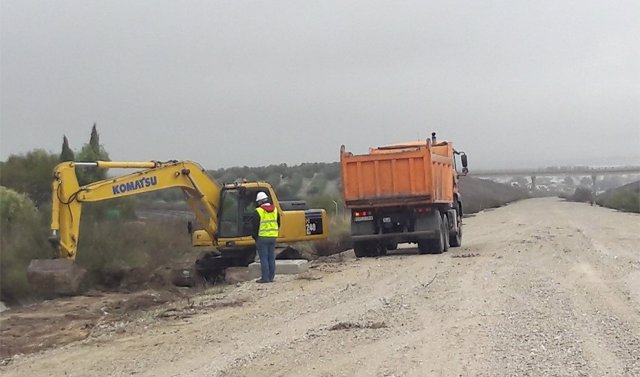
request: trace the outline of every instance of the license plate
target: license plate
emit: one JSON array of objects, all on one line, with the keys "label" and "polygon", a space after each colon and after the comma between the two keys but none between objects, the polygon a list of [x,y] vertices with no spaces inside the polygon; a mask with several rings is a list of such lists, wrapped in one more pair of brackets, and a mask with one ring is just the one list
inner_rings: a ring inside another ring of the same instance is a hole
[{"label": "license plate", "polygon": [[389,217],[384,217],[383,220],[384,223],[389,223],[391,222],[391,218]]},{"label": "license plate", "polygon": [[373,220],[373,216],[365,216],[361,217],[356,217],[355,220],[356,222],[365,221],[371,221]]}]

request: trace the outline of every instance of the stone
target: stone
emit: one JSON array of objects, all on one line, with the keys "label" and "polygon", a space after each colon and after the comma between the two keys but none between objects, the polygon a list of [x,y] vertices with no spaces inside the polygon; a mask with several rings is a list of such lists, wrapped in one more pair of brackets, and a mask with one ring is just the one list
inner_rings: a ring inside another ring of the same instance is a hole
[{"label": "stone", "polygon": [[86,273],[85,269],[76,264],[71,260],[61,258],[59,259],[50,259],[32,260],[27,269],[27,276],[30,286],[35,290],[42,293],[52,293],[60,295],[74,295],[79,293],[82,280]]},{"label": "stone", "polygon": [[[309,264],[307,260],[299,259],[292,260],[276,260],[276,275],[294,274],[298,274],[304,272],[308,270]],[[249,265],[249,279],[256,279],[261,277],[260,263],[254,262]]]}]

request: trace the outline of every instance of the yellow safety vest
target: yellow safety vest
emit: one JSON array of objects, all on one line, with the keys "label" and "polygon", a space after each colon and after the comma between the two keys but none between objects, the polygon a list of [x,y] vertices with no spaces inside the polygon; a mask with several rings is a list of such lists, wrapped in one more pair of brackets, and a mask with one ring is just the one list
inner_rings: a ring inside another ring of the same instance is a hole
[{"label": "yellow safety vest", "polygon": [[273,212],[268,212],[260,207],[256,209],[260,217],[260,223],[258,235],[260,237],[270,237],[277,238],[279,233],[278,228],[277,218],[278,214],[276,208],[274,208]]}]

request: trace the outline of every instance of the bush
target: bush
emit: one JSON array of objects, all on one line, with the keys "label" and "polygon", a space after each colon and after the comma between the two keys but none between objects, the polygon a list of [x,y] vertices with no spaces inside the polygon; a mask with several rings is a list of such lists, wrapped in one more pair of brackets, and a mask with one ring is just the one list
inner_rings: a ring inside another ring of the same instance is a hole
[{"label": "bush", "polygon": [[638,193],[630,192],[619,192],[614,195],[610,201],[607,206],[612,208],[627,212],[631,212],[640,213],[640,197]]},{"label": "bush", "polygon": [[34,150],[22,155],[11,155],[6,162],[0,162],[0,185],[25,194],[34,202],[37,207],[43,204],[51,201],[51,193],[52,175],[54,167],[58,164],[58,156],[48,153],[43,150]]},{"label": "bush", "polygon": [[120,278],[125,278],[128,272],[133,271],[142,277],[151,275],[158,267],[171,265],[174,258],[182,256],[190,249],[190,238],[187,232],[185,223],[179,220],[142,222],[102,221],[95,221],[86,218],[82,223],[78,248],[77,262],[87,270],[91,279],[89,285],[101,285],[110,288],[117,288],[120,282]]},{"label": "bush", "polygon": [[33,294],[28,285],[26,270],[31,259],[51,257],[51,248],[47,242],[48,230],[45,213],[39,213],[30,199],[25,194],[20,194],[13,190],[0,186],[0,248],[1,252],[0,257],[0,297],[3,301],[12,302],[19,302],[28,298]]},{"label": "bush", "polygon": [[592,193],[592,192],[589,188],[583,187],[579,187],[575,190],[574,194],[571,197],[571,201],[578,202],[591,202],[593,198]]},{"label": "bush", "polygon": [[615,189],[606,190],[606,192],[598,196],[597,201],[598,204],[606,207],[628,212],[640,213],[640,182],[634,182]]}]

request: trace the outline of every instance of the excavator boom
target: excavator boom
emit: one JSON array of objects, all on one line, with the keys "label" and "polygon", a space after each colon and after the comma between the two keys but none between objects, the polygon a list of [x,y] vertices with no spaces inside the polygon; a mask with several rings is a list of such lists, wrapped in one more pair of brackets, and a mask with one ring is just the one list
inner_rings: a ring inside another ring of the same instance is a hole
[{"label": "excavator boom", "polygon": [[[31,285],[39,291],[69,293],[77,290],[78,275],[82,274],[73,263],[77,254],[82,204],[88,202],[95,202],[172,188],[181,188],[186,195],[188,203],[196,218],[214,244],[217,231],[217,215],[221,189],[220,185],[208,176],[201,166],[191,161],[147,162],[127,162],[98,161],[94,162],[64,162],[55,167],[52,188],[52,206],[51,235],[49,240],[56,250],[56,257],[69,260],[65,262],[58,260],[33,260],[27,271]],[[80,186],[76,174],[76,167],[94,167],[104,169],[112,168],[127,169],[138,169],[133,173]]]}]

